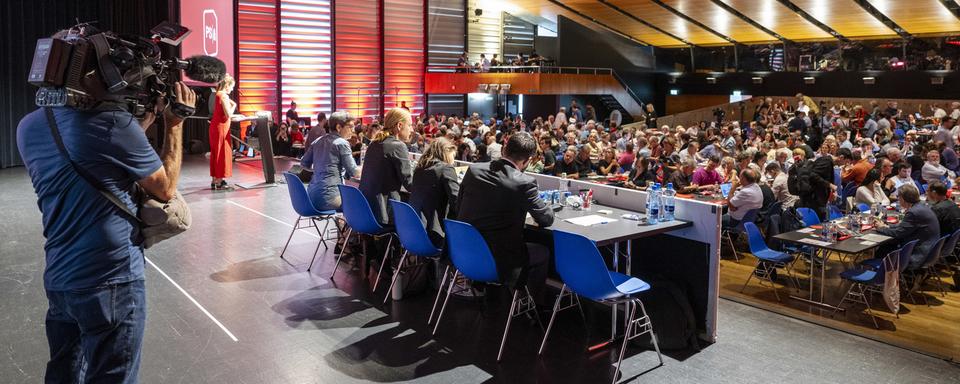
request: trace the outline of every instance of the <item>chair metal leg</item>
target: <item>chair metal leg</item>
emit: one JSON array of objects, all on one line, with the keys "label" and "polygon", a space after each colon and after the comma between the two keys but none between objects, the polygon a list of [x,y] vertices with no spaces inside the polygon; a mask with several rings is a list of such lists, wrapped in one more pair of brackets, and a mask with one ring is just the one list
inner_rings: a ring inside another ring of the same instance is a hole
[{"label": "chair metal leg", "polygon": [[564,293],[566,289],[566,284],[563,284],[560,293],[555,301],[550,319],[542,341],[541,345],[539,349],[538,354],[542,355],[548,337],[553,325]]},{"label": "chair metal leg", "polygon": [[432,334],[435,335],[437,331],[439,324],[452,292],[458,276],[460,272],[454,268],[454,273],[447,291],[447,293],[440,311],[437,317]]},{"label": "chair metal leg", "polygon": [[[381,276],[385,266],[389,264],[390,260],[389,256],[392,249],[393,236],[388,234],[388,238],[389,238],[386,250],[381,261],[381,266],[380,266],[372,292],[376,292],[378,286],[380,281]],[[363,272],[366,273],[366,271]]]},{"label": "chair metal leg", "polygon": [[[325,242],[331,240],[325,237],[328,232],[327,231],[332,217],[328,216],[323,219],[325,223],[324,229],[323,230],[320,234],[320,240],[325,249],[329,249],[328,245]],[[319,233],[319,227],[317,227],[315,222],[315,227],[317,228]]]},{"label": "chair metal leg", "polygon": [[314,253],[310,263],[307,270],[308,272],[311,271],[313,265],[318,253],[320,246],[323,245],[326,247],[324,240],[323,234],[317,225],[315,220],[311,218],[311,224],[317,231],[320,237],[320,240],[317,245]]},{"label": "chair metal leg", "polygon": [[338,255],[334,270],[333,271],[330,276],[331,280],[333,278],[338,268],[340,263],[343,256],[344,250],[346,249],[349,242],[350,237],[352,234],[352,228],[348,229],[346,238],[345,238],[343,246],[342,246],[340,254]]},{"label": "chair metal leg", "polygon": [[761,267],[762,261],[758,260],[758,262],[756,266],[755,267],[754,271],[751,271],[751,272],[743,286],[740,291],[740,293],[742,293],[744,289],[745,289],[756,272],[757,269]]},{"label": "chair metal leg", "polygon": [[302,217],[298,215],[298,217],[294,224],[287,241],[281,253],[280,258],[283,258],[283,256],[291,240],[293,235],[298,229],[299,224]]},{"label": "chair metal leg", "polygon": [[622,343],[620,352],[611,384],[617,383],[620,373],[620,367],[628,344],[632,333],[636,311],[635,305],[632,300],[625,303],[626,309],[629,313],[629,315],[624,337]]},{"label": "chair metal leg", "polygon": [[384,305],[388,299],[388,298],[392,297],[392,291],[397,282],[398,278],[403,270],[409,252],[405,251],[402,255],[400,261],[392,279],[392,281],[383,300]]},{"label": "chair metal leg", "polygon": [[427,324],[430,324],[432,322],[434,313],[435,313],[438,302],[439,304],[439,299],[443,291],[443,288],[446,284],[447,275],[449,271],[450,265],[448,264],[445,268],[443,275],[438,286],[438,291],[433,304],[430,314],[428,318]]},{"label": "chair metal leg", "polygon": [[509,310],[507,321],[501,343],[497,358],[497,362],[501,361],[503,351],[505,344],[506,339],[508,335],[514,312],[517,306],[519,290],[514,290],[513,296],[512,298],[510,312]]},{"label": "chair metal leg", "polygon": [[[659,365],[663,365],[662,355],[659,348],[658,343],[657,337],[652,327],[652,321],[650,324],[650,329],[651,339],[653,343],[655,350],[658,355]],[[644,305],[641,300],[636,300],[639,305],[643,317],[648,319],[649,323],[649,318]]]},{"label": "chair metal leg", "polygon": [[866,312],[873,322],[876,329],[880,329],[875,315],[873,313],[869,301],[870,301],[866,294],[864,290],[864,284],[857,284],[859,287],[860,294],[866,307]]}]

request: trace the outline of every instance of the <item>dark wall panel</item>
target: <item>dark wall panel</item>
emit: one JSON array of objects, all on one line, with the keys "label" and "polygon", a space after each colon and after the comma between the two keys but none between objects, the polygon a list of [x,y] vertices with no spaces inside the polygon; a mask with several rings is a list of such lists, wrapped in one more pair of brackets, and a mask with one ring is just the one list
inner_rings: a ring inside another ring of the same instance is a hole
[{"label": "dark wall panel", "polygon": [[175,9],[176,0],[143,0],[139,1],[119,0],[5,0],[0,3],[0,45],[3,49],[3,54],[0,58],[0,168],[22,165],[22,161],[16,147],[16,128],[19,121],[24,115],[35,109],[34,98],[36,88],[26,82],[37,38],[49,36],[59,30],[76,24],[76,20],[86,21],[96,21],[99,28],[123,33],[146,34],[152,27],[169,18],[170,10]]}]

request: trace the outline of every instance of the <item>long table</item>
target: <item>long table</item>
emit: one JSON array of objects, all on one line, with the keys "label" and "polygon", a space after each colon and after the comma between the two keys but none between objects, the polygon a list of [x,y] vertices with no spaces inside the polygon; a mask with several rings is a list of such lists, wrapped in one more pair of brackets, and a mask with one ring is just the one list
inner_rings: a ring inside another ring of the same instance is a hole
[{"label": "long table", "polygon": [[[595,204],[588,210],[577,210],[567,206],[556,212],[553,224],[547,228],[540,228],[529,216],[526,222],[528,229],[557,230],[581,235],[596,243],[598,247],[613,245],[613,255],[612,264],[614,271],[623,273],[632,277],[632,240],[649,237],[692,226],[690,222],[679,220],[660,222],[651,225],[646,222],[646,216],[636,212]],[[597,215],[610,220],[604,223],[587,226],[572,223],[566,220],[591,215]],[[614,304],[612,308],[611,331],[611,340],[616,339],[617,329],[617,318],[618,306]],[[626,262],[622,272],[619,263],[620,253],[620,245],[626,241]],[[623,218],[624,215],[635,215],[642,219],[638,221]],[[601,210],[610,213],[600,213]]]}]

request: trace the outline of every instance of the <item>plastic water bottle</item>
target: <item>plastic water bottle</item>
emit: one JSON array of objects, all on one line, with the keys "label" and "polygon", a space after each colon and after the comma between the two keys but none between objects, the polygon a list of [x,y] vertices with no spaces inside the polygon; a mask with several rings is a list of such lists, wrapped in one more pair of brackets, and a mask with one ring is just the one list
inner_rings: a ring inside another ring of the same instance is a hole
[{"label": "plastic water bottle", "polygon": [[568,183],[567,174],[562,172],[558,190],[559,192],[559,205],[566,205],[566,194],[569,190]]},{"label": "plastic water bottle", "polygon": [[672,183],[667,183],[666,187],[662,194],[663,208],[663,221],[671,221],[675,219],[675,198],[676,192],[673,187]]},{"label": "plastic water bottle", "polygon": [[647,202],[647,220],[648,224],[655,225],[658,221],[660,210],[659,191],[657,185],[653,185],[648,191]]}]

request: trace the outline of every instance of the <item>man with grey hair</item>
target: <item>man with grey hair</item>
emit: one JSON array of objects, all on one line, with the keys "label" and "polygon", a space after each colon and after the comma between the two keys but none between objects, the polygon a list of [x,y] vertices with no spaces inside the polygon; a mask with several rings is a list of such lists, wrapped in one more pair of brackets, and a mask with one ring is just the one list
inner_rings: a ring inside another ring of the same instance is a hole
[{"label": "man with grey hair", "polygon": [[673,173],[668,180],[668,182],[673,184],[674,189],[679,193],[692,193],[697,190],[698,186],[692,182],[692,176],[697,167],[697,164],[695,160],[690,158],[686,158],[680,162],[680,167],[675,171]]},{"label": "man with grey hair", "polygon": [[899,223],[891,226],[877,229],[878,234],[892,237],[896,240],[885,244],[874,254],[879,258],[886,256],[889,252],[898,248],[909,241],[918,240],[910,257],[909,268],[914,268],[922,264],[928,253],[939,239],[940,233],[940,226],[936,215],[926,204],[920,204],[920,193],[914,185],[907,184],[898,188],[898,204],[904,209],[905,214]]},{"label": "man with grey hair", "polygon": [[899,148],[893,147],[888,147],[885,151],[887,159],[888,159],[893,163],[895,163],[901,160],[902,158],[901,152]]}]

